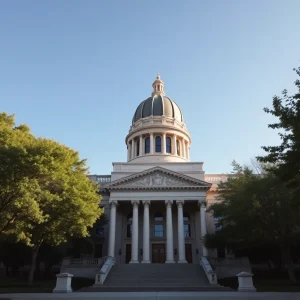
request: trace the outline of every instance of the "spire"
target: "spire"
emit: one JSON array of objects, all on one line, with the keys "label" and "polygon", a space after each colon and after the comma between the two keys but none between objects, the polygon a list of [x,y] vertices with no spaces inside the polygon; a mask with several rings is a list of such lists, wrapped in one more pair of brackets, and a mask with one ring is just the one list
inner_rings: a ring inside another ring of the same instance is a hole
[{"label": "spire", "polygon": [[153,89],[152,96],[157,95],[165,95],[164,90],[164,82],[160,79],[160,75],[161,74],[157,73],[156,79],[153,83],[152,85]]}]

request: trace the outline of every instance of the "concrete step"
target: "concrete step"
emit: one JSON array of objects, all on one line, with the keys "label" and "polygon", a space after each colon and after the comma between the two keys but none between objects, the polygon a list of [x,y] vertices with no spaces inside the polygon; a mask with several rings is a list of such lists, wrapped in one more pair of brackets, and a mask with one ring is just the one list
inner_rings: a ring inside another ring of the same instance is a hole
[{"label": "concrete step", "polygon": [[207,292],[212,291],[227,292],[231,292],[236,291],[232,289],[227,287],[217,286],[197,286],[185,287],[181,286],[173,287],[141,287],[143,286],[137,287],[124,287],[116,286],[112,287],[102,286],[100,287],[91,287],[83,288],[77,291],[78,292],[133,292],[164,292],[170,291],[177,292],[196,291]]},{"label": "concrete step", "polygon": [[205,274],[200,265],[186,264],[129,264],[125,265],[115,265],[109,274],[104,284],[104,287],[117,287],[115,286],[133,288],[147,287],[152,288],[159,287],[160,289],[164,287],[174,288],[181,287],[181,288],[188,287],[197,287],[210,286]]}]

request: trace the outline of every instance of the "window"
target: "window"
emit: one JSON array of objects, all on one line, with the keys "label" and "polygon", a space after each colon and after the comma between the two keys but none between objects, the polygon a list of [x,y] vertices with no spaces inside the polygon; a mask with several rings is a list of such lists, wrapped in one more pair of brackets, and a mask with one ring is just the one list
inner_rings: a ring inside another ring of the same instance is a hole
[{"label": "window", "polygon": [[155,143],[156,149],[155,147],[155,152],[161,152],[161,137],[159,136],[158,135],[155,139]]},{"label": "window", "polygon": [[187,237],[191,237],[191,232],[190,217],[188,213],[184,213],[183,215],[184,225],[184,235],[185,239]]},{"label": "window", "polygon": [[177,154],[178,155],[180,155],[180,145],[179,140],[176,140]]},{"label": "window", "polygon": [[163,237],[164,235],[164,231],[163,224],[154,224],[154,236],[157,237]]},{"label": "window", "polygon": [[136,151],[138,157],[140,154],[140,142],[141,141],[137,140],[136,145]]},{"label": "window", "polygon": [[159,238],[164,237],[164,218],[163,214],[159,212],[154,215],[154,237],[158,237]]},{"label": "window", "polygon": [[150,153],[150,139],[148,136],[145,140],[145,153]]},{"label": "window", "polygon": [[184,224],[184,236],[187,237],[191,237],[191,235],[190,224]]},{"label": "window", "polygon": [[171,139],[172,138],[168,137],[166,139],[166,151],[167,153],[171,153]]},{"label": "window", "polygon": [[132,235],[132,213],[130,213],[127,218],[127,231],[126,236],[130,238]]}]

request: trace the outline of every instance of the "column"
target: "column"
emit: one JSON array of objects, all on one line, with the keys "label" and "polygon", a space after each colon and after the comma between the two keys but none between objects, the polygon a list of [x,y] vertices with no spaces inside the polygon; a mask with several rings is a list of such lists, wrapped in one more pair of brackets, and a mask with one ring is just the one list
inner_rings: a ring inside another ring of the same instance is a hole
[{"label": "column", "polygon": [[161,144],[162,148],[162,154],[166,154],[166,135],[164,132],[162,135],[162,146]]},{"label": "column", "polygon": [[184,138],[182,141],[182,145],[183,153],[182,151],[183,154],[182,155],[185,159],[186,157],[186,144]]},{"label": "column", "polygon": [[127,146],[127,161],[131,160],[130,159],[130,145],[128,141]]},{"label": "column", "polygon": [[130,263],[139,263],[138,258],[138,209],[139,201],[135,201],[137,200],[133,201],[132,200],[133,210],[132,231],[132,235],[131,254],[131,259]]},{"label": "column", "polygon": [[143,201],[144,209],[143,228],[143,258],[142,263],[151,263],[150,260],[150,256],[149,252],[150,246],[150,232],[149,227],[150,229],[149,213],[149,209],[150,201]]},{"label": "column", "polygon": [[167,200],[166,202],[165,200],[166,206],[166,230],[167,236],[166,259],[166,263],[176,263],[174,262],[173,237],[173,233],[172,214],[172,205],[173,201],[169,200]]},{"label": "column", "polygon": [[115,240],[116,222],[116,213],[117,201],[114,201],[110,202],[110,211],[109,230],[109,241],[108,252],[108,256],[110,256],[114,257],[115,251]]},{"label": "column", "polygon": [[176,138],[177,138],[175,134],[174,135],[172,138],[172,147],[171,145],[172,151],[171,150],[172,154],[173,155],[177,155],[177,151]]},{"label": "column", "polygon": [[132,139],[131,150],[131,159],[135,158],[135,141],[136,140]]},{"label": "column", "polygon": [[131,154],[132,150],[131,151],[132,147],[131,141],[129,141],[128,144],[128,155],[129,157],[128,162],[131,158]]},{"label": "column", "polygon": [[204,236],[205,236],[207,232],[206,219],[206,205],[205,201],[199,201],[200,209],[200,216],[201,230],[201,234],[203,246],[203,256],[208,256],[208,251],[204,244]]},{"label": "column", "polygon": [[179,258],[178,263],[187,263],[185,256],[185,242],[184,229],[183,210],[183,206],[184,202],[183,200],[181,201],[176,201],[178,213],[178,250]]},{"label": "column", "polygon": [[142,156],[144,154],[143,151],[143,141],[142,134],[139,138],[139,156]]},{"label": "column", "polygon": [[186,149],[186,156],[188,161],[189,159],[189,145],[188,141],[186,145],[187,149],[186,147],[187,151]]},{"label": "column", "polygon": [[150,133],[150,154],[154,154],[154,138],[153,133]]}]

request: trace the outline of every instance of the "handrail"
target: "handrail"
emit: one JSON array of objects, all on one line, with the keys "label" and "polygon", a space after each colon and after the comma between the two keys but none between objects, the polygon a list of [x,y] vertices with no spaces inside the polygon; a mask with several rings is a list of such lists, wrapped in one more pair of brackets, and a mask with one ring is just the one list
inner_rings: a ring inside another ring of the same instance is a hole
[{"label": "handrail", "polygon": [[213,285],[217,285],[218,284],[217,280],[217,276],[215,271],[212,268],[209,262],[206,257],[201,257],[200,261],[200,265],[201,265],[208,279],[209,283]]},{"label": "handrail", "polygon": [[112,267],[115,263],[115,258],[110,256],[106,256],[105,258],[104,256],[103,262],[104,262],[102,266],[98,272],[96,274],[95,280],[95,284],[93,285],[103,285],[104,282],[110,271]]}]

